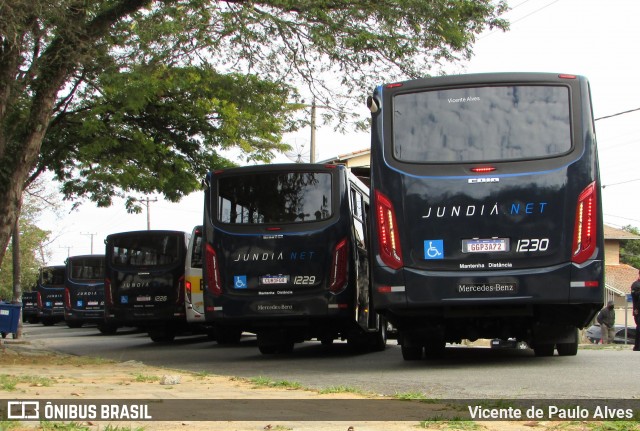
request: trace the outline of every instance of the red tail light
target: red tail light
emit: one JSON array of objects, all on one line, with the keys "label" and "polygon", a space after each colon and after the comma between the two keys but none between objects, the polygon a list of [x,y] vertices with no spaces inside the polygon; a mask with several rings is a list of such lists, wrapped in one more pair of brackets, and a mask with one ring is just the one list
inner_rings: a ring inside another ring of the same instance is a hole
[{"label": "red tail light", "polygon": [[37,307],[40,309],[44,308],[43,307],[42,297],[40,292],[37,292]]},{"label": "red tail light", "polygon": [[377,228],[378,238],[380,249],[380,256],[383,262],[392,269],[399,269],[403,264],[398,227],[394,210],[390,200],[385,195],[376,190],[375,195],[376,200]]},{"label": "red tail light", "polygon": [[64,292],[64,302],[65,306],[67,309],[71,309],[71,301],[69,288],[65,287]]},{"label": "red tail light", "polygon": [[176,300],[176,304],[183,304],[184,306],[185,290],[185,276],[183,275],[179,278],[178,283],[178,290]]},{"label": "red tail light", "polygon": [[104,287],[105,295],[105,304],[108,306],[113,306],[114,304],[111,288],[111,283],[110,279],[106,278],[105,279],[105,283]]},{"label": "red tail light", "polygon": [[218,296],[222,294],[220,275],[217,259],[217,256],[215,250],[211,245],[207,243],[205,252],[206,258],[208,264],[206,268],[207,272],[207,288],[213,295]]},{"label": "red tail light", "polygon": [[347,287],[348,249],[348,243],[346,238],[345,238],[339,242],[334,249],[332,257],[331,271],[329,287],[330,293],[337,294],[343,291]]},{"label": "red tail light", "polygon": [[186,297],[191,304],[192,302],[192,284],[190,281],[186,281],[185,283],[185,287]]},{"label": "red tail light", "polygon": [[593,254],[596,248],[597,228],[597,188],[595,182],[585,188],[578,198],[573,241],[572,257],[572,261],[576,263],[582,263],[589,259]]}]

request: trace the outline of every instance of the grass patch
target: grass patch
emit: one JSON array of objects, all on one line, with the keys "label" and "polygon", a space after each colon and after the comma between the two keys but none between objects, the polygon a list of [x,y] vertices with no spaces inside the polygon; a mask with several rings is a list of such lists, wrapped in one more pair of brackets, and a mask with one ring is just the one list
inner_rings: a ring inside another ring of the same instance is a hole
[{"label": "grass patch", "polygon": [[45,366],[58,365],[70,365],[74,366],[95,365],[112,364],[118,362],[113,360],[97,357],[76,356],[70,355],[60,354],[52,352],[43,352],[39,354],[16,352],[15,354],[7,355],[0,355],[0,365],[7,366],[18,366],[41,365]]},{"label": "grass patch", "polygon": [[418,392],[407,392],[403,393],[397,393],[393,395],[393,399],[403,400],[407,400],[412,401],[412,400],[424,402],[436,403],[437,401],[427,397],[425,394]]},{"label": "grass patch", "polygon": [[345,393],[349,393],[361,395],[368,395],[368,393],[360,389],[353,387],[342,385],[332,386],[318,390],[318,394],[330,394]]},{"label": "grass patch", "polygon": [[456,418],[436,418],[434,419],[421,421],[419,424],[419,428],[430,429],[454,430],[467,431],[471,431],[483,429],[484,427],[476,422],[464,419]]},{"label": "grass patch", "polygon": [[18,376],[2,374],[0,377],[0,390],[7,391],[11,391],[16,390],[17,385],[22,383],[27,384],[31,386],[51,386],[54,381],[50,378],[34,376]]},{"label": "grass patch", "polygon": [[194,377],[201,378],[205,378],[211,376],[212,374],[206,371],[202,370],[203,371],[192,373]]},{"label": "grass patch", "polygon": [[150,383],[156,382],[160,381],[160,377],[158,376],[139,373],[135,373],[137,374],[134,374],[135,379],[134,377],[135,382]]},{"label": "grass patch", "polygon": [[640,423],[633,421],[609,421],[607,422],[591,422],[581,423],[582,428],[591,431],[636,431],[640,430]]},{"label": "grass patch", "polygon": [[19,421],[9,420],[0,420],[0,431],[8,431],[19,427],[20,425]]},{"label": "grass patch", "polygon": [[265,377],[260,376],[247,380],[256,386],[259,387],[281,388],[286,389],[303,389],[302,385],[297,382],[293,382],[285,380],[275,381]]}]

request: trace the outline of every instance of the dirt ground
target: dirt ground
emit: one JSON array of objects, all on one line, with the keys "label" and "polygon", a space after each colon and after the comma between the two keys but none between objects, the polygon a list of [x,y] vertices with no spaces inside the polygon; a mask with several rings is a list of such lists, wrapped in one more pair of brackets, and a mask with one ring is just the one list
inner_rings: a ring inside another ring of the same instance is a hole
[{"label": "dirt ground", "polygon": [[[130,399],[187,400],[198,399],[245,400],[249,399],[294,401],[299,400],[372,399],[375,395],[344,393],[321,394],[316,391],[297,388],[292,385],[280,385],[274,388],[272,382],[230,378],[148,366],[142,363],[132,361],[121,363],[93,358],[69,356],[45,350],[37,341],[24,342],[6,341],[0,347],[0,410],[6,407],[6,400],[67,400]],[[260,430],[283,431],[344,431],[467,430],[490,431],[594,430],[594,423],[566,422],[504,421],[461,422],[433,421],[422,423],[418,421],[381,422],[367,421],[326,421],[208,421],[173,421],[169,422],[151,421],[102,422],[98,421],[75,421],[80,427],[63,429],[96,431],[105,430],[188,430],[253,431]],[[38,429],[48,429],[38,422],[0,422],[0,431],[9,430],[18,431]],[[326,417],[331,418],[331,412],[326,412]],[[8,382],[17,382],[13,388]]]}]

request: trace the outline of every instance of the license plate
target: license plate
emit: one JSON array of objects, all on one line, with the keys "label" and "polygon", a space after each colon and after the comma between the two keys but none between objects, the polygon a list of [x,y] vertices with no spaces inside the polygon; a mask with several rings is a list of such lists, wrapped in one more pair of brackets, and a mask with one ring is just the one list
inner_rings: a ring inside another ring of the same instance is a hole
[{"label": "license plate", "polygon": [[149,296],[139,296],[136,298],[137,302],[147,302],[151,301],[151,297]]},{"label": "license plate", "polygon": [[289,280],[289,276],[287,275],[269,275],[265,276],[261,276],[260,279],[260,284],[265,285],[269,285],[288,284]]},{"label": "license plate", "polygon": [[509,238],[493,238],[491,239],[470,239],[462,241],[462,249],[463,253],[475,253],[498,252],[504,252],[509,251]]}]

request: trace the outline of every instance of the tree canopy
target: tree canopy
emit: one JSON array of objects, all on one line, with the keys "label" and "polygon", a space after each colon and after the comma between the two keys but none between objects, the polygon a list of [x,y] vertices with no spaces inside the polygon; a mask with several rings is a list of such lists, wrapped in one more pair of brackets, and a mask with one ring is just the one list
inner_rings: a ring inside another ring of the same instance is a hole
[{"label": "tree canopy", "polygon": [[[629,240],[620,240],[620,261],[636,268],[640,268],[640,241],[635,239]],[[624,230],[635,235],[640,235],[640,229],[631,225],[628,225],[622,228]]]},{"label": "tree canopy", "polygon": [[41,172],[51,169],[64,184],[63,191],[68,198],[87,197],[101,205],[109,205],[113,195],[155,191],[174,201],[194,189],[203,171],[230,164],[223,151],[235,149],[247,160],[269,161],[282,148],[281,133],[295,127],[302,96],[316,97],[342,125],[359,118],[350,108],[378,83],[427,75],[443,63],[470,57],[475,36],[488,27],[507,28],[500,16],[507,7],[502,0],[266,0],[262,1],[164,0],[0,0],[0,201],[0,263],[20,209],[22,191]]}]

